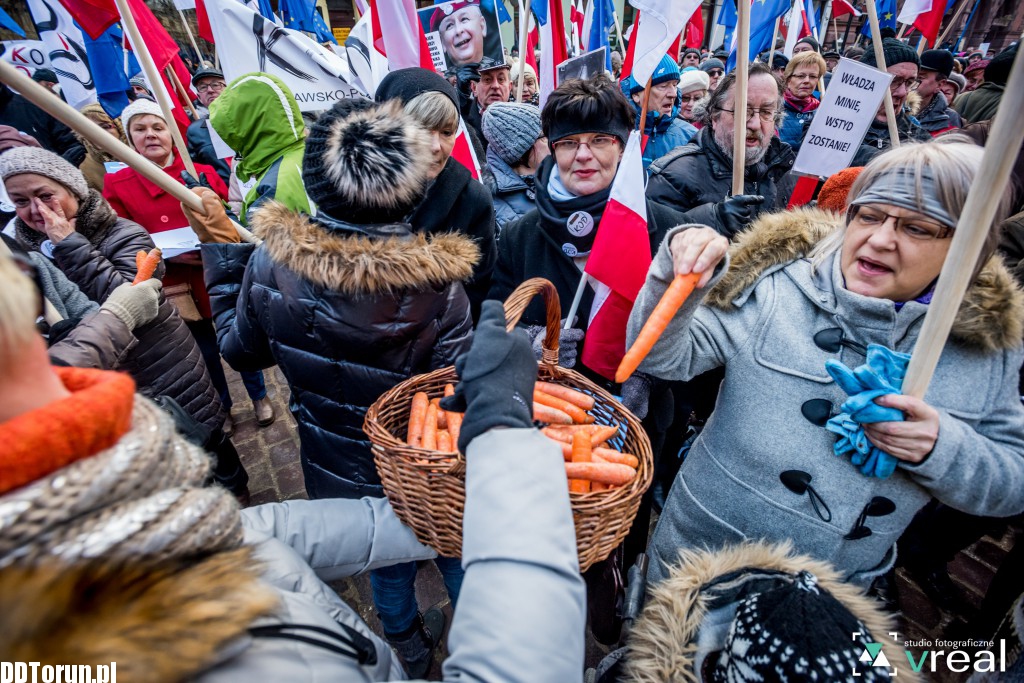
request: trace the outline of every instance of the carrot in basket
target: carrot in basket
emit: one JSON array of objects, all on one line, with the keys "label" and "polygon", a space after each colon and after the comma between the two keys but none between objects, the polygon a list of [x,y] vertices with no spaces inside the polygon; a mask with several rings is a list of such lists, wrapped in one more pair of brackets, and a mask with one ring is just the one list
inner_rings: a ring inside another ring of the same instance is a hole
[{"label": "carrot in basket", "polygon": [[549,382],[537,381],[536,388],[547,394],[570,402],[584,410],[592,410],[595,405],[595,399],[591,396],[567,387]]},{"label": "carrot in basket", "polygon": [[574,423],[585,424],[594,422],[594,418],[586,413],[583,409],[572,403],[563,399],[552,396],[536,388],[533,397],[534,403],[557,409],[569,415],[572,419]]},{"label": "carrot in basket", "polygon": [[429,404],[429,400],[425,392],[416,392],[413,397],[411,405],[407,442],[409,445],[417,447],[421,446],[423,437],[426,415]]},{"label": "carrot in basket", "polygon": [[437,413],[437,423],[438,429],[447,429],[447,420],[445,412],[440,406],[440,398],[430,398],[430,403],[435,406]]},{"label": "carrot in basket", "polygon": [[423,430],[423,435],[421,447],[427,450],[437,450],[437,407],[433,404],[428,404]]},{"label": "carrot in basket", "polygon": [[[451,436],[447,430],[443,429],[438,429],[436,438],[437,444],[437,450],[441,452],[448,453],[453,452]],[[439,411],[438,415],[441,416],[443,413]]]},{"label": "carrot in basket", "polygon": [[615,381],[621,383],[630,377],[651,350],[686,299],[692,292],[701,276],[700,272],[684,275],[677,275],[659,301],[634,342],[622,359],[616,372]]},{"label": "carrot in basket", "polygon": [[[577,434],[573,437],[572,446],[572,463],[587,463],[591,462],[591,447],[589,439],[585,434]],[[570,492],[581,493],[588,493],[591,489],[590,482],[585,480],[575,479],[569,479],[569,488]]]},{"label": "carrot in basket", "polygon": [[634,469],[639,468],[639,459],[634,455],[620,452],[612,449],[604,448],[596,448],[592,450],[592,454],[595,459],[599,457],[607,462],[626,465]]},{"label": "carrot in basket", "polygon": [[444,390],[444,396],[446,397],[454,395],[454,386],[450,383],[446,383]]},{"label": "carrot in basket", "polygon": [[534,420],[551,424],[558,424],[569,425],[573,424],[572,418],[565,412],[545,405],[534,402],[533,407],[533,416]]},{"label": "carrot in basket", "polygon": [[625,465],[614,463],[585,462],[585,463],[568,462],[564,463],[568,479],[583,479],[593,482],[614,485],[620,485],[627,484],[635,478],[637,471]]},{"label": "carrot in basket", "polygon": [[560,424],[549,426],[542,429],[543,434],[555,440],[570,443],[573,435],[577,433],[586,434],[590,439],[592,447],[618,434],[618,425],[568,425]]},{"label": "carrot in basket", "polygon": [[590,437],[592,447],[595,447],[599,444],[615,436],[618,432],[618,425],[596,425],[598,427],[591,432]]},{"label": "carrot in basket", "polygon": [[139,251],[136,255],[137,273],[132,283],[136,285],[152,278],[161,260],[161,249],[155,248],[147,254],[143,251]]}]

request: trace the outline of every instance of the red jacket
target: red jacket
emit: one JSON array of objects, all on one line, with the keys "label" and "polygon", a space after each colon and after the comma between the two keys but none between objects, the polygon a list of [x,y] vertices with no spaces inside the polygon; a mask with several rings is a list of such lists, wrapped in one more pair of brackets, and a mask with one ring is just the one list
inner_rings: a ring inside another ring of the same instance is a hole
[{"label": "red jacket", "polygon": [[[179,201],[131,168],[126,168],[105,177],[103,195],[119,216],[138,223],[151,233],[189,226]],[[202,266],[194,263],[183,263],[173,260],[167,263],[167,273],[163,281],[166,286],[189,282],[198,308],[204,318],[212,317],[208,296],[205,288]],[[226,201],[228,197],[227,187],[212,166],[195,163],[197,173],[205,174],[213,190]],[[186,167],[176,154],[171,165],[162,170],[182,184],[181,173]],[[194,257],[191,253],[178,258],[184,261],[194,261],[198,255],[197,251]]]}]

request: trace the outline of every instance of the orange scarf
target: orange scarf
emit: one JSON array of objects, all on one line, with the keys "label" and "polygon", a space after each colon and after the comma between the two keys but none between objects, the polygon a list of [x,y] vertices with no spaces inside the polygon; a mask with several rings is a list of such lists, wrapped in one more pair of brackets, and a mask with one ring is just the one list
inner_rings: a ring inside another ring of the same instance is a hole
[{"label": "orange scarf", "polygon": [[0,494],[6,493],[54,472],[78,460],[92,456],[114,445],[130,429],[136,384],[127,374],[69,367],[53,367],[71,395],[0,424]]}]

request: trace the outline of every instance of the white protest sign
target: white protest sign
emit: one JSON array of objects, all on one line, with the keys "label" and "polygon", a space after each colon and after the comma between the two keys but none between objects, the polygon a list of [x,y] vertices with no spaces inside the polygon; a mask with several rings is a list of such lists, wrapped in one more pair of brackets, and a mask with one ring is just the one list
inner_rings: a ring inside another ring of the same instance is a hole
[{"label": "white protest sign", "polygon": [[208,14],[226,81],[230,82],[242,75],[254,72],[263,72],[275,76],[285,83],[291,91],[301,111],[318,111],[331,108],[334,103],[347,98],[363,98],[362,94],[344,78],[349,72],[344,59],[319,44],[300,31],[282,28],[235,0],[205,0]]},{"label": "white protest sign", "polygon": [[2,52],[0,59],[11,64],[31,77],[36,69],[45,68],[50,69],[49,51],[41,40],[13,40],[0,43]]},{"label": "white protest sign", "polygon": [[431,32],[426,34],[426,40],[434,68],[439,71],[443,72],[447,70],[447,63],[445,57],[444,51],[439,32]]},{"label": "white protest sign", "polygon": [[821,103],[803,140],[793,169],[795,173],[821,177],[830,176],[849,166],[876,114],[892,78],[888,73],[843,57],[834,71]]}]

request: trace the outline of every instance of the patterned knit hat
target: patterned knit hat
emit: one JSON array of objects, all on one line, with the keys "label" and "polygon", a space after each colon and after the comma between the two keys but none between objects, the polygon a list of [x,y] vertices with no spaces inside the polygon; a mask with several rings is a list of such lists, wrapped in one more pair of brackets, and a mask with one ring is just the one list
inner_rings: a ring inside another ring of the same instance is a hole
[{"label": "patterned knit hat", "polygon": [[85,179],[80,171],[57,154],[44,149],[33,147],[16,147],[0,155],[0,179],[5,181],[10,177],[22,174],[35,174],[47,177],[61,184],[74,194],[80,202],[89,195],[89,189]]},{"label": "patterned knit hat", "polygon": [[141,98],[132,102],[122,110],[120,118],[126,132],[130,130],[131,119],[137,116],[149,114],[154,115],[166,121],[164,117],[163,111],[157,103],[148,99]]},{"label": "patterned knit hat", "polygon": [[[920,66],[920,59],[916,51],[905,43],[895,38],[886,37],[882,42],[883,54],[887,68],[902,63],[911,63]],[[861,62],[868,65],[877,67],[874,49],[868,49],[861,58]]]},{"label": "patterned knit hat", "polygon": [[141,74],[134,77],[129,80],[129,85],[133,87],[139,87],[144,89],[148,92],[151,92],[147,82],[145,78]]},{"label": "patterned knit hat", "polygon": [[510,166],[514,166],[542,135],[540,109],[534,105],[509,102],[498,102],[489,106],[484,112],[482,119],[482,127],[483,133],[489,144],[489,149],[493,149],[499,158]]}]

